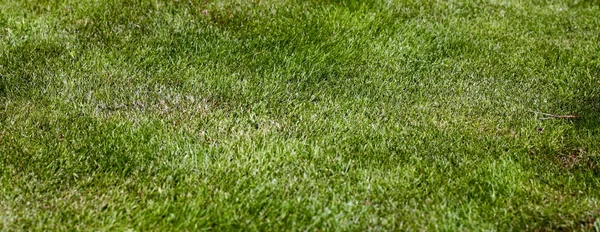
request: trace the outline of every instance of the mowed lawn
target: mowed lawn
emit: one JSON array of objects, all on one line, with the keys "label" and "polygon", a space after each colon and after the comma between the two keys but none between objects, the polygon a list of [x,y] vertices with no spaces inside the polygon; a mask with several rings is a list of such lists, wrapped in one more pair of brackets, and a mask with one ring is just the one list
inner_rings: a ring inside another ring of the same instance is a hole
[{"label": "mowed lawn", "polygon": [[[46,230],[226,230],[315,231],[464,230],[600,230],[600,2],[595,0],[559,1],[492,0],[488,1],[328,0],[0,0],[0,231]],[[577,118],[553,118],[543,113]]]}]

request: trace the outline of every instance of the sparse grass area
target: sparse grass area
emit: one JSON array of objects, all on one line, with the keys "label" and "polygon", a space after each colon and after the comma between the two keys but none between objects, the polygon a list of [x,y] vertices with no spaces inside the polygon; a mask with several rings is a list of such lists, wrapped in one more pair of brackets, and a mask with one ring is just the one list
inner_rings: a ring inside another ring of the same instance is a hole
[{"label": "sparse grass area", "polygon": [[[300,230],[600,230],[600,1],[417,1],[395,0],[368,1],[222,0],[0,0],[0,231],[35,230],[268,230],[277,231]],[[561,115],[578,115],[577,119],[542,120],[530,110]]]}]

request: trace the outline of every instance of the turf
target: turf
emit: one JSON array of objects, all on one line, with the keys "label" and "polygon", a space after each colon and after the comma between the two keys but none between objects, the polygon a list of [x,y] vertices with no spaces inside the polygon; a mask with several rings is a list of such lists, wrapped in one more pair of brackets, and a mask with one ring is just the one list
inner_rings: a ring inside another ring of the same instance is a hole
[{"label": "turf", "polygon": [[[322,1],[272,0],[232,0],[212,1],[190,0],[0,0],[0,231],[39,230],[273,230],[277,231],[416,230],[600,230],[600,2],[594,0],[566,1],[532,1],[510,0],[479,1],[337,0]],[[537,112],[578,116],[574,119],[549,119]]]}]

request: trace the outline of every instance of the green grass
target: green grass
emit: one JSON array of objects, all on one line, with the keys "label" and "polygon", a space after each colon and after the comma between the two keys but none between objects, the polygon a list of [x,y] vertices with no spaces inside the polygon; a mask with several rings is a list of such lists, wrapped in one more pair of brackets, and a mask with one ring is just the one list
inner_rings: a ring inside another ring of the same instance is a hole
[{"label": "green grass", "polygon": [[[600,2],[594,0],[566,1],[415,1],[401,0],[361,1],[232,0],[212,1],[190,0],[0,0],[0,231],[37,230],[277,230],[451,230],[600,230]],[[580,116],[576,119],[539,120],[545,116],[530,111]]]}]

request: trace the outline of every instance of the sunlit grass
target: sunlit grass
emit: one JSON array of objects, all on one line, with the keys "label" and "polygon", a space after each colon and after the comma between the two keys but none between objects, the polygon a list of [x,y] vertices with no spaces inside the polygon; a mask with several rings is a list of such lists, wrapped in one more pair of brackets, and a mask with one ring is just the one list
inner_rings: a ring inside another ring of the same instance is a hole
[{"label": "sunlit grass", "polygon": [[[82,0],[0,1],[0,230],[236,230],[587,230],[600,229],[600,167],[600,6],[597,1],[286,1],[202,1]],[[574,119],[548,119],[536,112],[578,116]]]}]

